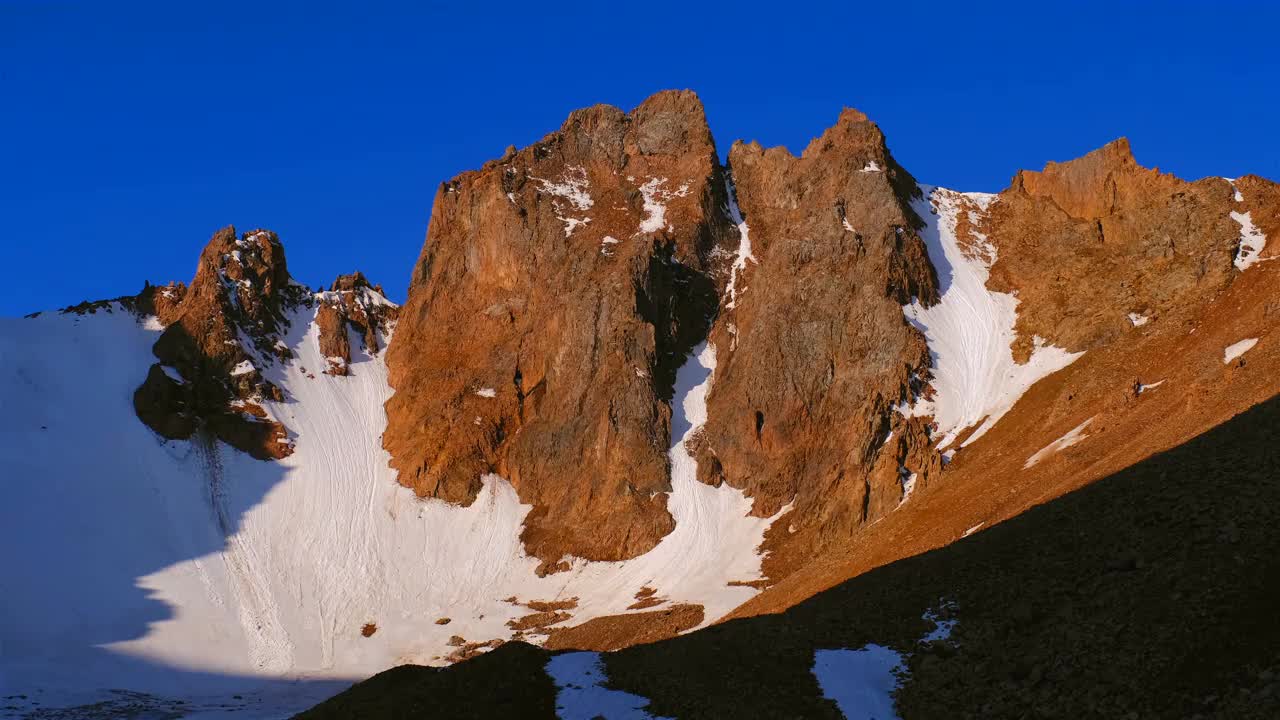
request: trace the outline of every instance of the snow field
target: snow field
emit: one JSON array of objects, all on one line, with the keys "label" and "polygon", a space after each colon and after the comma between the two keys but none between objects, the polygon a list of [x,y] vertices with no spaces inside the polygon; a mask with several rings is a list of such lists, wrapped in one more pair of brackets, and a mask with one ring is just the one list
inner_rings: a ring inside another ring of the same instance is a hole
[{"label": "snow field", "polygon": [[975,193],[965,194],[922,186],[926,194],[912,206],[927,223],[922,235],[939,277],[941,301],[928,309],[917,301],[903,307],[906,318],[925,334],[933,360],[931,384],[935,393],[932,401],[921,400],[898,410],[909,416],[933,416],[942,437],[937,444],[939,450],[947,449],[966,428],[982,423],[960,446],[966,446],[984,435],[1035,382],[1075,361],[1083,353],[1070,353],[1037,339],[1030,360],[1021,366],[1013,361],[1011,346],[1015,338],[1017,297],[986,289],[989,269],[996,259],[996,249],[979,233],[975,233],[976,247],[962,248],[955,233],[959,211],[970,211],[972,220],[995,199],[992,195]]},{"label": "snow field", "polygon": [[[509,601],[578,599],[568,624],[627,611],[641,587],[653,587],[672,604],[702,604],[708,625],[759,592],[730,582],[760,579],[758,548],[772,519],[750,518],[751,501],[739,491],[700,484],[683,442],[703,423],[716,350],[703,344],[677,373],[671,454],[673,489],[667,502],[677,527],[647,554],[624,562],[572,561],[572,570],[539,578],[518,537],[528,510],[504,478],[487,476],[477,501],[465,508],[419,498],[396,483],[381,441],[390,390],[381,356],[368,356],[355,336],[349,376],[307,375],[300,368],[323,367],[313,309],[300,307],[283,342],[296,356],[282,365],[250,353],[264,377],[284,389],[287,401],[262,405],[289,429],[296,451],[280,462],[259,462],[218,443],[163,442],[133,416],[132,395],[154,361],[150,349],[162,327],[124,312],[0,321],[0,351],[16,363],[0,381],[6,401],[18,410],[1,420],[0,475],[11,497],[0,523],[8,580],[2,584],[6,611],[0,626],[0,684],[7,693],[40,688],[79,699],[111,687],[205,700],[248,692],[271,679],[360,679],[401,663],[444,664],[454,634],[475,642],[512,637],[507,622],[533,612]],[[359,632],[366,622],[379,626],[370,638]],[[319,700],[300,696],[292,712]]]}]

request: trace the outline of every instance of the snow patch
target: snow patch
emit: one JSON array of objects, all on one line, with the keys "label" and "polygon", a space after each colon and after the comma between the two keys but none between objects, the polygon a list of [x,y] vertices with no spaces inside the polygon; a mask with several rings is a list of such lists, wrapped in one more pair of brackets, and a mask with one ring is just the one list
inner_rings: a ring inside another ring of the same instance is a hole
[{"label": "snow patch", "polygon": [[1134,312],[1130,312],[1127,316],[1133,327],[1139,327],[1147,324],[1150,320],[1150,318],[1139,313]]},{"label": "snow patch", "polygon": [[242,360],[231,371],[231,376],[239,376],[252,373],[256,370],[253,364],[247,360]]},{"label": "snow patch", "polygon": [[[572,622],[625,613],[642,587],[660,587],[671,604],[702,604],[709,625],[759,592],[730,582],[760,580],[760,544],[773,518],[751,517],[752,500],[736,489],[701,484],[685,443],[706,420],[706,398],[716,361],[713,346],[699,346],[677,374],[671,428],[672,489],[666,501],[676,527],[645,555],[618,563],[571,559],[571,569],[540,578],[519,537],[528,511],[505,478],[485,474],[476,500],[468,508],[419,497],[399,484],[381,442],[390,392],[383,357],[355,354],[346,377],[310,376],[301,369],[324,367],[314,307],[299,306],[288,314],[283,342],[295,358],[259,370],[289,398],[287,402],[260,401],[264,411],[288,427],[296,451],[280,461],[262,462],[222,445],[160,439],[136,419],[130,398],[154,362],[151,348],[162,328],[155,322],[138,323],[130,313],[0,320],[0,350],[14,370],[0,377],[0,395],[20,410],[0,422],[0,469],[10,501],[0,513],[0,546],[6,571],[25,580],[6,588],[6,612],[0,615],[0,691],[10,694],[43,688],[47,698],[106,694],[113,687],[174,697],[224,700],[270,686],[289,715],[337,691],[317,681],[294,687],[292,679],[355,681],[400,664],[444,665],[454,634],[476,643],[513,636],[507,623],[529,612],[510,602],[578,597]],[[77,453],[65,453],[64,437],[81,439]],[[360,628],[371,621],[381,629],[365,638]],[[77,414],[56,411],[74,404]]]},{"label": "snow patch", "polygon": [[667,226],[666,217],[666,202],[675,197],[683,197],[689,195],[689,187],[687,183],[683,184],[675,191],[669,191],[662,188],[667,182],[667,177],[650,179],[639,188],[643,198],[643,208],[647,214],[640,224],[639,233],[641,234],[657,232]]},{"label": "snow patch", "polygon": [[475,391],[475,395],[486,398],[492,398],[496,397],[496,393],[495,389],[486,387],[487,388],[482,388]]},{"label": "snow patch", "polygon": [[1086,420],[1029,457],[1022,468],[1026,469],[1031,468],[1047,457],[1061,450],[1076,444],[1088,437],[1083,432],[1096,416]]},{"label": "snow patch", "polygon": [[1154,383],[1146,384],[1138,383],[1137,388],[1137,393],[1141,394],[1149,390],[1157,388],[1165,382],[1165,380],[1161,380]]},{"label": "snow patch", "polygon": [[1017,297],[988,290],[985,284],[997,252],[984,235],[975,232],[976,245],[962,249],[956,234],[957,215],[964,206],[972,204],[984,211],[993,201],[993,195],[975,193],[963,194],[941,188],[927,188],[925,197],[916,200],[912,207],[927,222],[922,234],[939,277],[941,302],[927,309],[918,300],[902,308],[908,320],[925,334],[933,360],[932,379],[934,398],[899,410],[907,416],[933,416],[943,437],[936,447],[944,450],[967,428],[982,423],[961,445],[966,446],[984,435],[1035,382],[1077,360],[1083,353],[1072,353],[1046,344],[1042,338],[1033,338],[1034,349],[1026,365],[1015,364],[1011,349],[1015,336]]},{"label": "snow patch", "polygon": [[594,203],[588,191],[589,183],[585,168],[578,166],[568,167],[566,177],[559,182],[554,182],[541,178],[531,177],[540,184],[540,189],[550,195],[567,200],[574,209],[580,212],[590,210]]},{"label": "snow patch", "polygon": [[[559,182],[530,176],[539,184],[541,190],[554,197],[566,200],[574,211],[584,212],[592,208],[594,202],[588,191],[589,182],[585,168],[578,166],[567,167],[566,177]],[[565,224],[565,236],[569,237],[577,228],[590,222],[590,218],[577,218],[562,214],[563,209],[558,201],[553,200],[552,204],[556,211],[556,217]],[[514,201],[509,195],[509,200]]]},{"label": "snow patch", "polygon": [[1228,364],[1240,357],[1255,346],[1257,342],[1257,338],[1249,338],[1234,343],[1224,349],[1223,363]]},{"label": "snow patch", "polygon": [[607,680],[599,652],[570,652],[553,656],[548,662],[545,669],[557,687],[556,702],[557,716],[563,720],[592,720],[597,717],[609,720],[634,720],[657,719],[643,709],[651,703],[647,698],[604,687]]},{"label": "snow patch", "polygon": [[1253,223],[1250,212],[1241,213],[1233,210],[1229,216],[1240,225],[1241,231],[1238,249],[1234,264],[1239,270],[1243,271],[1260,261],[1260,256],[1266,244],[1266,237]]},{"label": "snow patch", "polygon": [[878,164],[876,161],[872,160],[867,162],[865,166],[859,171],[862,172],[867,173],[874,172],[882,172],[882,168]]},{"label": "snow patch", "polygon": [[736,306],[737,284],[739,273],[745,270],[747,261],[757,262],[752,253],[748,224],[744,219],[736,200],[736,191],[730,180],[726,179],[725,183],[730,219],[738,228],[740,241],[735,259],[730,271],[730,278],[726,288],[729,299],[725,309],[731,309]]},{"label": "snow patch", "polygon": [[[877,644],[869,644],[857,650],[844,649],[815,651],[813,671],[825,699],[832,700],[848,720],[895,720],[899,717],[895,711],[893,694],[908,672],[902,655],[893,649]],[[955,620],[939,620],[933,612],[926,612],[924,618],[935,623],[935,629],[920,639],[922,644],[948,639],[956,624]]]}]

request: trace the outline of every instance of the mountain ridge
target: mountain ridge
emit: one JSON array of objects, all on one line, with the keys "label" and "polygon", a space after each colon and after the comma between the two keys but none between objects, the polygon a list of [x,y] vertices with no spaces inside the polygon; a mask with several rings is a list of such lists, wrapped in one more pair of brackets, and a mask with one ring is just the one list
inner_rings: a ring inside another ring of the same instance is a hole
[{"label": "mountain ridge", "polygon": [[[1280,304],[1273,264],[1280,225],[1280,186],[1256,176],[1189,182],[1139,166],[1123,137],[1081,158],[1021,172],[996,196],[923,186],[895,160],[879,127],[851,108],[800,154],[735,141],[723,167],[696,94],[668,90],[629,112],[601,105],[573,112],[557,132],[440,184],[407,302],[398,308],[357,271],[314,293],[289,278],[281,240],[268,230],[215,232],[192,280],[32,319],[46,332],[73,335],[85,315],[132,313],[153,362],[123,369],[134,386],[130,412],[153,432],[159,454],[198,445],[217,459],[202,469],[154,457],[155,475],[207,481],[222,549],[194,563],[150,569],[170,608],[184,609],[154,633],[120,639],[162,658],[197,659],[181,649],[190,608],[239,618],[218,662],[249,672],[357,677],[402,663],[449,664],[515,641],[604,652],[791,608],[854,577],[957,542],[1187,442],[1280,393],[1274,314]],[[239,475],[273,478],[238,529],[222,499]],[[217,451],[218,440],[257,459],[258,467]],[[36,388],[61,382],[23,364]]]}]

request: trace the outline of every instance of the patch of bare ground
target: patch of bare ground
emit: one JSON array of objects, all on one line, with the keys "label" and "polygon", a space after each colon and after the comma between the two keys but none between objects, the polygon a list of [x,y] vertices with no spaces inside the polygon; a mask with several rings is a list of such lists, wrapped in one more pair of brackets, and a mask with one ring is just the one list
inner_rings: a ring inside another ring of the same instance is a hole
[{"label": "patch of bare ground", "polygon": [[572,627],[552,629],[543,647],[552,650],[574,649],[579,650],[608,651],[635,644],[651,642],[675,636],[679,633],[697,626],[703,622],[704,614],[702,605],[683,604],[659,611],[618,615],[596,618]]}]

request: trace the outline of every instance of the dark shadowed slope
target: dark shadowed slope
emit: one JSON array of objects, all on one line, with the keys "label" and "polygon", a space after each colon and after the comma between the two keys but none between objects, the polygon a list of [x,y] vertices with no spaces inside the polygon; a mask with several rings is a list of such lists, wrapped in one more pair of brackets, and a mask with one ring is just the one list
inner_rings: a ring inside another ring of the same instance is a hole
[{"label": "dark shadowed slope", "polygon": [[[1280,420],[1280,399],[1269,400],[1180,446],[947,547],[886,566],[846,582],[781,613],[727,622],[686,636],[603,655],[611,686],[649,699],[652,714],[687,718],[841,717],[833,703],[824,699],[812,671],[815,650],[884,645],[907,654],[910,676],[898,696],[898,713],[905,718],[959,717],[1274,717],[1280,714],[1280,630],[1273,618],[1274,600],[1280,593],[1280,460],[1272,438]],[[500,696],[538,698],[520,706],[524,715],[550,717],[548,679],[539,666],[548,655],[521,646],[443,670],[401,668],[379,675],[303,715],[307,718],[394,717],[416,697],[464,698],[474,717],[508,716],[510,707],[484,693],[461,693],[470,684],[489,682],[504,688]],[[958,621],[949,641],[917,647],[917,640],[933,627],[922,614],[946,606]],[[417,717],[458,717],[443,700],[438,706],[418,706]],[[414,682],[391,681],[414,672]]]}]

